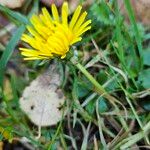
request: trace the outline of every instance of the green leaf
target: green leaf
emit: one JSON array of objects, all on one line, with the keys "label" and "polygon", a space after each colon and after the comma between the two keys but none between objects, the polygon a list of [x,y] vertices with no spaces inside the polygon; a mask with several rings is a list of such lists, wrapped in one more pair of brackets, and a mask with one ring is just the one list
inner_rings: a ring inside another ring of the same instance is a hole
[{"label": "green leaf", "polygon": [[87,106],[85,107],[87,112],[91,115],[94,115],[96,103],[95,105],[95,99],[91,100],[88,104],[89,105],[85,105]]},{"label": "green leaf", "polygon": [[148,96],[146,97],[142,98],[144,99],[139,99],[139,106],[143,108],[147,111],[150,111],[150,103],[149,99],[150,97]]},{"label": "green leaf", "polygon": [[146,65],[150,66],[150,48],[149,50],[145,50],[143,53],[144,63],[144,65]]},{"label": "green leaf", "polygon": [[1,87],[2,87],[4,71],[7,64],[16,46],[19,41],[21,36],[25,30],[25,26],[23,25],[19,27],[15,33],[14,33],[4,51],[1,58],[0,59],[0,83]]},{"label": "green leaf", "polygon": [[104,70],[100,70],[97,76],[97,80],[100,84],[104,84],[107,80],[108,78],[106,72]]},{"label": "green leaf", "polygon": [[150,111],[150,102],[148,101],[144,103],[143,102],[143,107],[146,111]]},{"label": "green leaf", "polygon": [[90,82],[84,77],[80,78],[82,79],[78,79],[77,86],[77,93],[79,98],[82,98],[89,94],[92,89],[92,86]]},{"label": "green leaf", "polygon": [[138,80],[145,89],[150,88],[150,69],[146,69],[146,70],[141,71],[139,75]]},{"label": "green leaf", "polygon": [[0,140],[4,138],[6,139],[10,142],[12,142],[13,136],[12,131],[13,131],[12,127],[8,127],[4,128],[1,126],[0,127]]},{"label": "green leaf", "polygon": [[149,40],[150,38],[150,33],[148,33],[144,35],[144,40]]},{"label": "green leaf", "polygon": [[94,115],[95,111],[96,104],[96,100],[98,100],[98,107],[99,113],[102,113],[107,111],[108,110],[108,106],[105,99],[103,97],[100,97],[96,98],[95,100],[95,98],[88,103],[85,108],[86,108],[86,112],[87,110],[90,115]]},{"label": "green leaf", "polygon": [[143,66],[143,55],[142,42],[140,32],[137,25],[134,14],[133,10],[131,6],[131,4],[129,0],[124,0],[124,3],[127,10],[128,14],[131,24],[133,27],[134,32],[135,34],[135,38],[138,48],[138,49],[140,56],[141,60],[140,58],[141,62],[141,70]]},{"label": "green leaf", "polygon": [[103,97],[99,97],[98,101],[99,99],[99,112],[102,113],[107,111],[108,109],[108,107],[106,101]]},{"label": "green leaf", "polygon": [[110,14],[111,14],[110,10],[108,6],[105,2],[102,1],[100,4],[96,4],[96,3],[92,5],[90,11],[91,9],[92,14],[96,17],[97,20],[107,25],[112,24],[112,20],[113,21]]},{"label": "green leaf", "polygon": [[23,15],[17,12],[11,10],[4,6],[0,5],[0,11],[1,11],[7,15],[20,22],[20,23],[27,24],[29,23],[28,19],[26,19],[28,18]]}]

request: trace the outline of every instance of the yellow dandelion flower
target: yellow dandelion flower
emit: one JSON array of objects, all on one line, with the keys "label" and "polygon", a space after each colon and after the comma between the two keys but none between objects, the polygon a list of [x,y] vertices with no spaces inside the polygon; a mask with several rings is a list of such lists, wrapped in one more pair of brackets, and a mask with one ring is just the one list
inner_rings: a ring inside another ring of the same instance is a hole
[{"label": "yellow dandelion flower", "polygon": [[64,2],[62,6],[61,12],[61,16],[60,17],[56,7],[55,4],[52,4],[51,9],[52,13],[52,17],[49,13],[46,8],[42,8],[42,13],[39,15],[33,15],[30,20],[30,21],[32,25],[28,25],[27,28],[30,34],[23,34],[21,40],[29,44],[32,48],[19,48],[21,51],[21,55],[25,56],[25,60],[46,59],[52,58],[56,56],[58,56],[64,59],[66,55],[69,50],[70,46],[78,42],[82,39],[81,35],[92,27],[89,25],[91,24],[91,20],[84,21],[87,15],[87,12],[85,12],[81,13],[82,7],[80,6],[77,7],[70,21],[68,21],[68,3]]}]

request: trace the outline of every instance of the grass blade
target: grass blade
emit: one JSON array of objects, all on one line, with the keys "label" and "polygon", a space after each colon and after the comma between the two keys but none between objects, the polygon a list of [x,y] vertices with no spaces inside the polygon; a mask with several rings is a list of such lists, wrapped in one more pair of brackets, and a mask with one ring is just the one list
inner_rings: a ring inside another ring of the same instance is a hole
[{"label": "grass blade", "polygon": [[1,58],[0,59],[0,85],[2,88],[3,82],[3,77],[5,68],[14,50],[16,46],[19,41],[22,34],[25,30],[25,26],[23,25],[19,27],[13,35],[8,44],[6,47],[6,48],[3,53]]},{"label": "grass blade", "polygon": [[21,23],[26,24],[28,24],[28,20],[27,17],[17,12],[13,11],[9,9],[4,6],[0,5],[0,11],[9,16]]},{"label": "grass blade", "polygon": [[131,4],[129,0],[124,0],[124,3],[127,10],[130,21],[133,26],[133,29],[135,33],[135,38],[138,48],[139,53],[141,60],[140,58],[141,66],[141,70],[143,66],[143,56],[142,45],[141,36],[140,36],[136,21],[134,15],[134,13],[132,9]]}]

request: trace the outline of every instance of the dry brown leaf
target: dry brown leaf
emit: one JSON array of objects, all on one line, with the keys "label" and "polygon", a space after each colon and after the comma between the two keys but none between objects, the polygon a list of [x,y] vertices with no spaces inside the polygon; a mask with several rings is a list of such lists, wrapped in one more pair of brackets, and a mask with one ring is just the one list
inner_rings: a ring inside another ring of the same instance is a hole
[{"label": "dry brown leaf", "polygon": [[21,108],[35,125],[40,126],[49,126],[54,125],[62,119],[63,114],[64,110],[59,108],[64,104],[65,98],[65,97],[62,91],[59,87],[61,82],[60,78],[60,74],[56,71],[56,66],[52,65],[54,66],[51,66],[51,70],[41,75],[31,82],[30,86],[26,87],[21,98],[20,99],[20,106]]},{"label": "dry brown leaf", "polygon": [[9,8],[13,8],[12,9],[21,7],[23,4],[25,0],[0,0],[0,4]]},{"label": "dry brown leaf", "polygon": [[3,146],[4,144],[1,140],[0,142],[0,150],[3,150]]}]

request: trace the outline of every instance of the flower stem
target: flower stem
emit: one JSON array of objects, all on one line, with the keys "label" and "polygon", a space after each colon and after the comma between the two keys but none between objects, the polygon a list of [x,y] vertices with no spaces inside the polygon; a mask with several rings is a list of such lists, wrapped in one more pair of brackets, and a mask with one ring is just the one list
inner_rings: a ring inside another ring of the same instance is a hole
[{"label": "flower stem", "polygon": [[74,63],[74,61],[71,62],[85,75],[94,86],[95,89],[94,89],[97,93],[101,95],[107,99],[111,101],[113,100],[117,101],[116,100],[113,96],[109,95],[106,91],[102,86],[103,85],[100,85],[92,75],[86,70],[84,66],[83,66],[79,63]]},{"label": "flower stem", "polygon": [[128,131],[128,127],[125,120],[124,119],[119,112],[120,111],[116,104],[114,103],[119,101],[114,97],[109,94],[102,86],[103,85],[100,85],[92,75],[86,70],[84,66],[83,66],[79,63],[73,58],[72,57],[71,61],[73,64],[74,65],[85,75],[94,86],[94,91],[95,91],[102,96],[111,102],[114,106],[118,114],[119,118],[119,119],[125,130],[126,131]]}]

